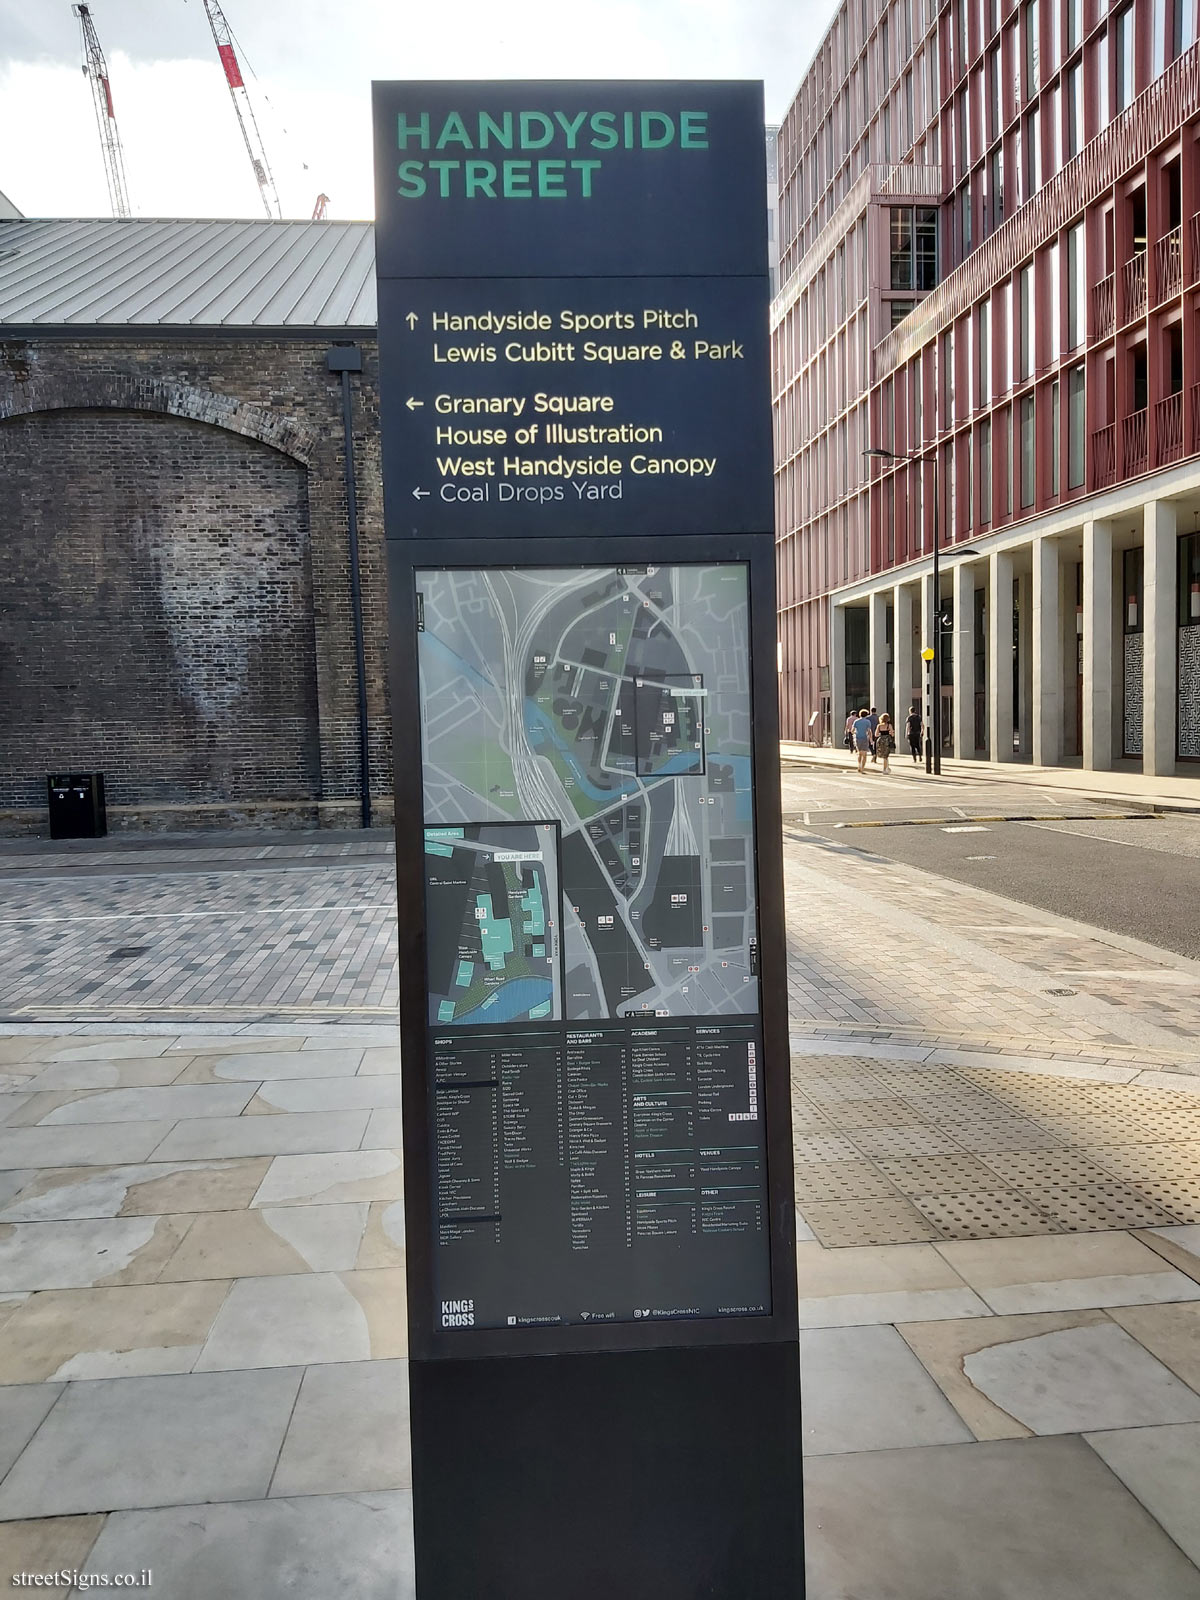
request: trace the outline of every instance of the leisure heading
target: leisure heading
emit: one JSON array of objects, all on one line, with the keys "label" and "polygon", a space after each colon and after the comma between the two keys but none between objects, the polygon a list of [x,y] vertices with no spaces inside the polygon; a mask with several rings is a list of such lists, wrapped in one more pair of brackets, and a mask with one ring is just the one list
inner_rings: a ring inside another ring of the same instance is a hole
[{"label": "leisure heading", "polygon": [[[708,111],[528,111],[493,114],[481,111],[464,115],[454,111],[436,118],[428,112],[397,114],[397,149],[437,153],[432,160],[407,157],[398,166],[400,198],[413,199],[429,195],[445,198],[533,199],[590,198],[603,160],[578,158],[579,151],[708,149]],[[561,151],[536,157],[464,158],[462,151]]]}]

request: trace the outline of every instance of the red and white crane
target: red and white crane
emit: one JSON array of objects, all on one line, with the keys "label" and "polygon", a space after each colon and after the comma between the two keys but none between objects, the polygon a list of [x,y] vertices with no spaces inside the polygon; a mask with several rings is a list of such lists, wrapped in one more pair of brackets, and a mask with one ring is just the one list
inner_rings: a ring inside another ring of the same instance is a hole
[{"label": "red and white crane", "polygon": [[203,0],[204,8],[217,49],[243,138],[267,217],[281,218],[281,207],[274,180],[235,49],[233,35],[218,0]]},{"label": "red and white crane", "polygon": [[108,71],[88,3],[73,4],[73,12],[80,22],[83,59],[82,70],[90,82],[112,212],[115,217],[129,217],[130,208],[122,149],[117,126]]}]

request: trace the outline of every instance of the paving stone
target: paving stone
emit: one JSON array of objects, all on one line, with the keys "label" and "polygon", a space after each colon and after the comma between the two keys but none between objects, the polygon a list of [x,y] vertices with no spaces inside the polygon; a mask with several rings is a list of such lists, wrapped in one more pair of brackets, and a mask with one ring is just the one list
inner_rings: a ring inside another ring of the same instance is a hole
[{"label": "paving stone", "polygon": [[[810,1592],[824,1600],[961,1600],[970,1595],[995,1600],[1124,1600],[1143,1595],[1160,1600],[1198,1600],[1200,1574],[1154,1519],[1078,1438],[1036,1438],[815,1457],[806,1464],[805,1505]],[[864,1536],[863,1507],[870,1508],[870,1536]]]},{"label": "paving stone", "polygon": [[972,1435],[924,1368],[893,1327],[867,1327],[806,1330],[801,1337],[804,1450],[809,1455],[951,1443],[969,1440]]},{"label": "paving stone", "polygon": [[[71,1384],[0,1486],[0,1519],[8,1520],[137,1507],[196,1504],[214,1500],[259,1499],[266,1493],[299,1386],[298,1369],[101,1380]],[[142,1557],[133,1568],[153,1564]]]},{"label": "paving stone", "polygon": [[142,1564],[168,1579],[170,1600],[214,1600],[218,1597],[251,1597],[263,1600],[415,1600],[410,1492],[398,1491],[356,1494],[314,1495],[237,1504],[200,1505],[161,1510],[116,1513],[108,1519],[85,1567],[88,1572],[136,1571]]},{"label": "paving stone", "polygon": [[272,1497],[300,1494],[345,1493],[410,1487],[408,1362],[404,1359],[310,1366],[305,1373],[271,1487]]}]

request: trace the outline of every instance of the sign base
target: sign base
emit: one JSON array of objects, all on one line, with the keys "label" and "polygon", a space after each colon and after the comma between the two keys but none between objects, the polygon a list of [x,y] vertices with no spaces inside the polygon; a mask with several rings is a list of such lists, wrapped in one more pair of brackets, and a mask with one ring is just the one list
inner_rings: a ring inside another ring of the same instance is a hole
[{"label": "sign base", "polygon": [[410,1370],[418,1593],[448,1600],[801,1600],[803,1593],[798,1345],[783,1343],[467,1360],[413,1361]]}]

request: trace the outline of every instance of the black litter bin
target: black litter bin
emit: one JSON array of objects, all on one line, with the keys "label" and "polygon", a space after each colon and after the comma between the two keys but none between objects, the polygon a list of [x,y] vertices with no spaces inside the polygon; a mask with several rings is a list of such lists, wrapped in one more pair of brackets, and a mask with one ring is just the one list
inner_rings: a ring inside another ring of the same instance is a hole
[{"label": "black litter bin", "polygon": [[54,839],[103,837],[107,832],[104,784],[104,773],[49,775],[47,779],[50,837]]}]

